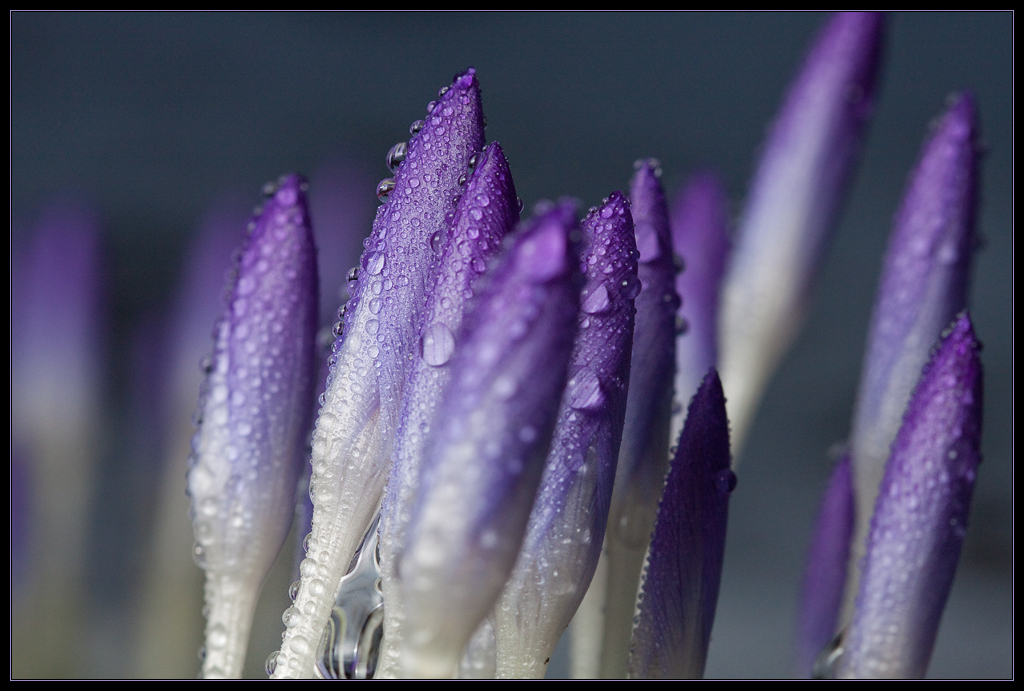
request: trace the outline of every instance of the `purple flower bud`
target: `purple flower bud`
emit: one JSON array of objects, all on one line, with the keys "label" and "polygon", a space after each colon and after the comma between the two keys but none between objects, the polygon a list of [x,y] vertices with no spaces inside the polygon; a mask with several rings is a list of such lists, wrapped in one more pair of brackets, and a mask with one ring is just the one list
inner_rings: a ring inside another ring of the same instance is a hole
[{"label": "purple flower bud", "polygon": [[[974,98],[968,93],[958,96],[936,125],[911,178],[891,234],[879,286],[865,357],[851,441],[854,479],[856,488],[858,521],[854,551],[854,563],[863,556],[870,517],[891,446],[912,391],[938,335],[965,306],[974,246],[978,168]],[[856,591],[855,576],[847,599],[851,599]]]},{"label": "purple flower bud", "polygon": [[548,660],[590,585],[602,547],[623,428],[633,336],[636,254],[633,224],[628,201],[617,191],[600,207],[593,209],[581,225],[588,244],[580,263],[588,281],[581,295],[582,309],[577,319],[578,331],[569,366],[569,379],[562,397],[554,436],[519,557],[494,610],[498,676],[502,678],[538,678],[544,675]]},{"label": "purple flower bud", "polygon": [[813,47],[772,128],[748,198],[724,286],[719,331],[721,374],[728,402],[734,449],[738,456],[764,389],[775,369],[795,337],[804,312],[807,295],[860,146],[862,130],[872,110],[882,34],[882,16],[874,13],[841,13],[832,18]]},{"label": "purple flower bud", "polygon": [[408,628],[400,655],[403,674],[414,677],[452,677],[471,634],[498,597],[518,553],[546,458],[574,337],[578,305],[578,261],[569,234],[576,226],[573,205],[562,204],[533,220],[515,239],[465,322],[463,338],[451,361],[452,379],[437,416],[438,423],[428,443],[419,499],[398,568]]},{"label": "purple flower bud", "polygon": [[[103,411],[100,378],[101,273],[99,224],[93,211],[79,202],[65,200],[54,203],[41,215],[26,255],[12,260],[11,343],[11,426],[12,578],[23,577],[12,600],[12,674],[24,677],[77,674],[70,665],[82,652],[80,596],[83,586],[90,498],[94,492],[94,476]],[[14,513],[20,506],[28,515]],[[54,661],[53,650],[62,651]]]},{"label": "purple flower bud", "polygon": [[922,678],[927,670],[941,615],[948,597],[966,530],[971,498],[978,466],[982,407],[982,369],[978,353],[979,347],[968,314],[962,313],[931,358],[911,398],[880,487],[871,526],[856,607],[838,672],[839,677],[876,678]]},{"label": "purple flower bud", "polygon": [[638,283],[627,277],[623,290],[636,296],[636,323],[632,350],[628,402],[607,531],[608,583],[605,604],[606,615],[602,648],[602,677],[621,678],[625,676],[637,587],[644,557],[654,523],[669,458],[669,434],[675,361],[675,320],[679,302],[675,287],[675,271],[666,201],[658,176],[656,162],[649,160],[641,163],[631,185],[630,194],[639,252]]},{"label": "purple flower bud", "polygon": [[850,455],[846,451],[836,465],[823,498],[810,548],[804,575],[797,635],[797,674],[803,678],[811,678],[817,658],[836,635],[839,612],[846,581],[851,539],[854,527],[854,501],[850,462]]},{"label": "purple flower bud", "polygon": [[501,248],[503,239],[518,221],[517,198],[508,164],[500,145],[494,141],[480,154],[455,213],[449,241],[443,251],[436,282],[430,294],[421,331],[420,348],[413,362],[405,389],[399,435],[396,441],[387,489],[382,508],[380,552],[383,593],[386,600],[383,647],[376,676],[389,676],[397,672],[397,644],[403,638],[401,595],[396,579],[397,551],[405,542],[410,509],[415,500],[427,435],[435,423],[435,413],[452,372],[449,364],[455,348],[456,338],[462,327],[464,309],[478,282]]},{"label": "purple flower bud", "polygon": [[317,309],[316,255],[301,178],[294,175],[282,179],[265,203],[242,246],[223,315],[214,332],[216,346],[200,404],[201,421],[194,440],[188,480],[196,542],[196,560],[206,570],[207,629],[203,674],[207,677],[237,677],[241,672],[256,596],[288,532],[311,418]]},{"label": "purple flower bud", "polygon": [[630,678],[702,678],[716,609],[724,555],[729,496],[737,480],[730,467],[729,428],[722,389],[717,373],[712,368],[691,401],[685,424],[673,462],[666,478],[657,520],[646,563],[630,650],[628,671]]},{"label": "purple flower bud", "polygon": [[672,241],[674,250],[682,262],[681,270],[676,277],[676,289],[681,299],[676,326],[676,350],[675,403],[669,439],[672,444],[677,440],[683,426],[686,408],[683,404],[695,393],[707,371],[717,365],[717,333],[720,286],[730,245],[727,230],[727,203],[721,183],[715,175],[705,174],[691,179],[682,191],[672,213]]},{"label": "purple flower bud", "polygon": [[326,395],[314,431],[310,492],[314,501],[313,527],[306,559],[301,568],[301,583],[272,677],[313,677],[315,650],[333,607],[335,590],[379,507],[399,417],[401,397],[409,364],[419,346],[422,311],[428,290],[432,288],[438,257],[431,245],[448,233],[451,213],[462,191],[458,180],[466,170],[471,155],[483,146],[483,119],[475,70],[458,74],[412,137],[394,180],[380,186],[389,198],[378,210],[371,236],[365,241],[353,297],[345,307]]}]

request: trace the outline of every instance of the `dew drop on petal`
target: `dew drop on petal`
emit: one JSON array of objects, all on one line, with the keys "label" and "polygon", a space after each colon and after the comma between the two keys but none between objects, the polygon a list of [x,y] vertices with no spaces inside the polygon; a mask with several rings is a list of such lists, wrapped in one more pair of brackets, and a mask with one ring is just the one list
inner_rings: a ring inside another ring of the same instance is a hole
[{"label": "dew drop on petal", "polygon": [[716,487],[720,494],[727,495],[733,491],[737,483],[737,479],[735,474],[732,470],[727,468],[720,471],[716,474],[715,479]]},{"label": "dew drop on petal", "polygon": [[576,374],[568,384],[569,402],[570,407],[577,410],[597,411],[604,405],[605,395],[597,376],[591,370],[582,370]]},{"label": "dew drop on petal", "polygon": [[607,311],[610,305],[610,301],[608,291],[604,284],[600,284],[590,292],[582,302],[581,310],[588,314],[598,314]]},{"label": "dew drop on petal", "polygon": [[432,366],[440,366],[446,364],[450,359],[454,350],[455,344],[454,336],[450,329],[442,322],[436,322],[428,327],[422,339],[422,354],[425,362]]}]

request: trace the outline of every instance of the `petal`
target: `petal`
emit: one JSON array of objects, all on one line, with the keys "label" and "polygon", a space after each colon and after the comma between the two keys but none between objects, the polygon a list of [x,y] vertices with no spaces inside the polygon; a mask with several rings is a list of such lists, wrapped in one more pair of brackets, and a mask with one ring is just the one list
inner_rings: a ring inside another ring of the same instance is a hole
[{"label": "petal", "polygon": [[634,231],[628,200],[617,191],[600,207],[592,209],[581,225],[588,244],[581,261],[587,279],[580,301],[585,307],[577,317],[578,331],[569,366],[569,379],[559,407],[558,420],[540,487],[517,562],[494,609],[498,677],[503,678],[542,677],[556,645],[589,587],[601,552],[624,421],[634,320],[633,287],[637,269]]},{"label": "petal", "polygon": [[966,529],[978,464],[982,406],[982,372],[977,343],[969,317],[962,313],[931,358],[913,394],[892,449],[873,516],[856,609],[838,673],[840,677],[875,678],[924,678],[942,614],[949,594]]},{"label": "petal", "polygon": [[726,391],[734,449],[738,457],[766,384],[797,333],[812,280],[846,189],[846,184],[858,153],[864,126],[872,110],[882,34],[882,15],[870,13],[845,13],[836,15],[818,37],[771,130],[745,208],[723,289],[719,338],[722,381]]},{"label": "petal", "polygon": [[721,385],[716,371],[711,370],[692,399],[677,450],[667,477],[644,573],[629,659],[629,678],[702,678],[717,602],[724,554],[729,496],[736,484],[736,478],[729,466],[729,428]]},{"label": "petal", "polygon": [[846,451],[836,465],[822,501],[805,568],[797,636],[798,675],[803,678],[811,678],[817,658],[836,635],[840,608],[847,575],[847,567],[854,524],[854,499],[849,455]]},{"label": "petal", "polygon": [[569,236],[576,224],[572,205],[563,204],[537,218],[518,234],[466,322],[464,337],[452,361],[452,381],[438,414],[439,423],[428,442],[420,496],[398,568],[409,631],[400,654],[403,674],[414,677],[452,677],[469,638],[496,600],[516,558],[539,483],[566,374],[578,310],[577,259]]},{"label": "petal", "polygon": [[693,396],[709,368],[717,366],[717,335],[720,288],[730,244],[727,231],[727,202],[722,184],[715,175],[705,174],[691,179],[683,189],[672,211],[672,242],[674,251],[682,259],[682,269],[676,277],[676,289],[681,299],[676,326],[676,350],[675,403],[669,438],[672,443],[678,438],[684,424],[686,407],[682,404]]},{"label": "petal", "polygon": [[518,220],[517,199],[507,161],[499,144],[494,142],[480,154],[455,213],[453,227],[442,257],[435,285],[430,293],[420,337],[421,345],[411,367],[404,394],[403,410],[382,510],[380,552],[383,590],[388,606],[385,610],[385,633],[377,677],[397,674],[397,653],[402,637],[402,609],[395,565],[398,548],[405,543],[407,525],[418,487],[423,453],[429,431],[435,424],[436,409],[451,377],[450,361],[455,347],[455,335],[461,331],[465,307],[486,270],[500,250],[504,238]]},{"label": "petal", "polygon": [[679,300],[675,287],[675,271],[666,201],[653,160],[641,164],[632,182],[630,192],[638,246],[641,250],[638,272],[641,287],[636,297],[636,322],[632,351],[628,401],[607,533],[608,578],[601,677],[624,678],[637,589],[643,561],[654,523],[669,458],[669,434],[675,361],[675,321]]},{"label": "petal", "polygon": [[208,607],[204,677],[237,677],[241,672],[256,596],[288,532],[294,510],[295,489],[302,467],[312,411],[317,304],[316,256],[301,178],[294,175],[282,179],[265,203],[241,249],[223,315],[214,332],[216,340],[211,367],[201,395],[201,422],[193,443],[194,453],[188,476],[198,562],[207,572],[206,599]]},{"label": "petal", "polygon": [[[940,332],[965,307],[974,247],[978,174],[978,155],[974,100],[968,93],[958,96],[934,128],[909,183],[889,241],[875,305],[854,418],[851,442],[859,521],[855,538],[854,562],[862,556],[871,515],[891,445],[901,423],[908,400]],[[856,573],[848,597],[851,601],[856,589]]]},{"label": "petal", "polygon": [[429,243],[435,233],[445,232],[460,192],[459,181],[472,154],[483,146],[483,127],[478,84],[472,69],[457,76],[436,103],[409,143],[407,156],[399,167],[387,203],[380,207],[358,269],[358,282],[346,307],[326,394],[313,437],[311,493],[314,500],[313,527],[295,604],[298,615],[290,618],[273,677],[314,676],[314,655],[334,605],[334,593],[380,504],[408,365],[418,340],[423,305],[438,260]]}]

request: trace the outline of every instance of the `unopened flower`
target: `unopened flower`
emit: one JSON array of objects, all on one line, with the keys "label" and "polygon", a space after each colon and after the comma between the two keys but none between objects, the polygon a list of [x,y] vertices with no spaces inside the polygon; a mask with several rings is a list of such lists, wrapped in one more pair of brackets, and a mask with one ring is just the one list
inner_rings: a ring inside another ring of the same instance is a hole
[{"label": "unopened flower", "polygon": [[240,251],[222,316],[215,329],[215,346],[200,406],[201,420],[194,440],[188,480],[196,541],[195,558],[206,572],[206,641],[203,671],[204,677],[238,677],[243,665],[250,626],[259,590],[285,539],[294,509],[295,488],[300,475],[312,409],[317,300],[315,252],[301,178],[289,175],[269,194]]}]

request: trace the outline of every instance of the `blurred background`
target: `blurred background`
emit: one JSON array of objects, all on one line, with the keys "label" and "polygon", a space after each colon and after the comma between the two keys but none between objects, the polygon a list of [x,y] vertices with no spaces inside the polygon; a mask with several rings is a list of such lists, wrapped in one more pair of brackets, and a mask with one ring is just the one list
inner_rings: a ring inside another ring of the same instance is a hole
[{"label": "blurred background", "polygon": [[[824,15],[810,14],[424,14],[28,13],[11,14],[12,446],[12,676],[195,676],[202,631],[200,573],[191,560],[184,482],[193,408],[226,269],[263,184],[290,170],[309,175],[312,216],[320,247],[324,324],[332,322],[345,272],[355,262],[377,205],[375,184],[388,175],[384,155],[456,72],[475,65],[482,86],[489,140],[501,141],[527,209],[542,198],[575,196],[588,206],[629,183],[635,158],[658,157],[670,195],[694,172],[711,168],[722,177],[738,213],[763,136]],[[1007,677],[1013,674],[1012,254],[1013,16],[1007,13],[891,15],[876,114],[801,336],[773,380],[751,433],[731,503],[726,559],[707,677],[788,677],[798,591],[810,528],[831,464],[830,450],[847,436],[870,312],[890,223],[928,127],[952,91],[969,88],[977,94],[983,143],[980,235],[970,302],[986,368],[983,455],[965,547],[930,669],[934,677]],[[288,545],[265,587],[246,672],[261,677],[264,658],[278,646],[293,558]],[[555,659],[548,676],[566,673],[565,660]]]}]

